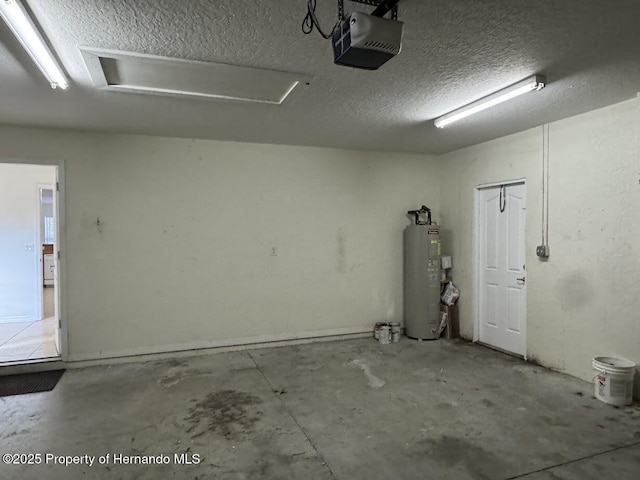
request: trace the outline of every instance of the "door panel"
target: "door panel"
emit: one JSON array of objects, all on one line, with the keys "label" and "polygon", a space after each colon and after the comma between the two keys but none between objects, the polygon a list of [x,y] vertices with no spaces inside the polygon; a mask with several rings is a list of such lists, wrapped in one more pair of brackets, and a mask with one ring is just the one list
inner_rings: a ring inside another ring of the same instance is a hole
[{"label": "door panel", "polygon": [[510,272],[514,272],[518,274],[522,269],[522,253],[519,239],[521,235],[521,221],[522,203],[521,199],[509,194],[507,201],[510,206],[504,210],[508,217],[507,234],[508,235],[507,242],[508,257],[507,258],[507,267]]},{"label": "door panel", "polygon": [[519,288],[508,287],[508,311],[506,319],[508,332],[520,333],[521,331],[520,318],[521,300],[521,292]]},{"label": "door panel", "polygon": [[498,285],[492,284],[487,284],[485,288],[486,295],[485,302],[485,313],[486,325],[492,327],[496,327],[495,319],[497,318],[497,314],[496,305],[497,301]]},{"label": "door panel", "polygon": [[526,206],[525,185],[522,183],[479,190],[479,229],[478,244],[476,250],[479,254],[479,277],[480,285],[478,302],[479,322],[479,338],[481,342],[521,355],[525,355],[526,343],[526,290],[525,267],[525,226]]},{"label": "door panel", "polygon": [[42,173],[35,169],[24,168],[14,165],[0,164],[0,323],[31,321],[40,320],[41,301],[40,268],[40,248],[38,244],[38,192],[37,185]]},{"label": "door panel", "polygon": [[499,195],[494,195],[486,200],[485,205],[486,218],[485,223],[486,253],[486,268],[490,269],[497,270],[498,266],[498,238],[496,234],[498,227],[498,222],[499,218],[496,212],[499,208],[498,203]]},{"label": "door panel", "polygon": [[56,182],[53,191],[53,210],[54,216],[55,238],[54,244],[53,267],[54,297],[55,319],[56,331],[54,336],[55,340],[55,345],[58,355],[61,355],[61,338],[62,332],[60,327],[61,323],[60,299],[59,262],[60,243],[59,206],[59,173],[58,168],[56,168],[55,175]]}]

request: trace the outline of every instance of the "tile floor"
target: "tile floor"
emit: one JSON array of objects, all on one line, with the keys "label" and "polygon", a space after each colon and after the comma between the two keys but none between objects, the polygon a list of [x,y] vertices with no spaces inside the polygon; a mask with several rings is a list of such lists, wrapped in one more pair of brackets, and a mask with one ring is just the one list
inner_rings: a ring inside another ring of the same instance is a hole
[{"label": "tile floor", "polygon": [[58,356],[55,344],[56,324],[54,309],[54,288],[44,288],[44,320],[32,322],[23,322],[0,324],[0,363],[47,358]]}]

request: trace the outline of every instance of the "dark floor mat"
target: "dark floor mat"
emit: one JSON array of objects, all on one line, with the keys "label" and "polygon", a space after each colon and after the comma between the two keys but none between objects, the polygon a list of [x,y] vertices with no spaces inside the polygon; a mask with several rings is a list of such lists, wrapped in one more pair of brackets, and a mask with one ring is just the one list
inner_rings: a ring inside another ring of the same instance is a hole
[{"label": "dark floor mat", "polygon": [[14,375],[0,376],[0,397],[48,391],[52,390],[56,385],[65,371],[65,369]]}]

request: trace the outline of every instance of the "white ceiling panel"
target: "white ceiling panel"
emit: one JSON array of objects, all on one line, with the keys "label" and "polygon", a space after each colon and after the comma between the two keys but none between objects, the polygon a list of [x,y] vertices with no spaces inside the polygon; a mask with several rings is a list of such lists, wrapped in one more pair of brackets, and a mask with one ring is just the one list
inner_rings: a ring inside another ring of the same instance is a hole
[{"label": "white ceiling panel", "polygon": [[245,67],[219,63],[177,59],[157,56],[82,47],[81,51],[89,73],[96,87],[113,91],[159,95],[170,95],[234,101],[243,101],[276,104],[280,105],[299,84],[311,85],[312,76],[259,68]]}]

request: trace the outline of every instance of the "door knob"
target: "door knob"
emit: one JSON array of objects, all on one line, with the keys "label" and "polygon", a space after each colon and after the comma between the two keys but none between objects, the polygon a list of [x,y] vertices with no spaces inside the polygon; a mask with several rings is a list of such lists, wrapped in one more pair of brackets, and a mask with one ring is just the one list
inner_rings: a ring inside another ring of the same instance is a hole
[{"label": "door knob", "polygon": [[524,283],[525,283],[525,278],[527,277],[521,277],[523,278],[518,278],[515,280],[520,281]]}]

